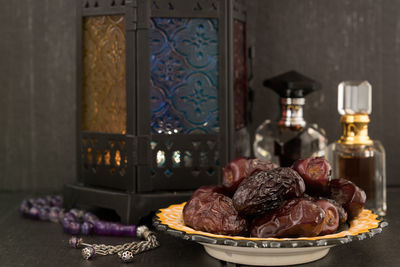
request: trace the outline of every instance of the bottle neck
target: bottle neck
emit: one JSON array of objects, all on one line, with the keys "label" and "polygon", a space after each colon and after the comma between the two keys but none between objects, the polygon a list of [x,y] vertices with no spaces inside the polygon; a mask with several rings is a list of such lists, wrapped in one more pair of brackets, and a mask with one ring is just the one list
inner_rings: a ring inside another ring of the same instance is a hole
[{"label": "bottle neck", "polygon": [[372,141],[368,134],[368,125],[370,121],[368,114],[346,114],[341,117],[342,129],[342,135],[340,139],[339,138],[339,143],[349,145],[371,145]]},{"label": "bottle neck", "polygon": [[307,124],[306,123],[303,117],[303,106],[305,103],[305,99],[303,98],[281,98],[281,118],[279,121],[279,126],[284,126],[288,127],[299,126],[303,127]]}]

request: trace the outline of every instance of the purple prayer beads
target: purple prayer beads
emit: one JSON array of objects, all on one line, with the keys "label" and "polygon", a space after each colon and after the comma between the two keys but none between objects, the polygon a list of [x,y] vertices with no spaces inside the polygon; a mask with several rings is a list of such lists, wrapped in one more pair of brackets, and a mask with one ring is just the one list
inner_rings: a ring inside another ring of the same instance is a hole
[{"label": "purple prayer beads", "polygon": [[101,235],[124,236],[129,236],[133,237],[136,236],[136,225],[123,225],[119,223],[109,222],[99,220],[97,216],[89,212],[84,212],[83,210],[73,209],[65,213],[62,207],[63,201],[61,196],[46,196],[48,197],[34,199],[32,198],[22,202],[19,210],[23,216],[43,220],[49,220],[53,222],[59,222],[62,226],[65,232],[75,235],[81,234],[86,235],[94,234]]},{"label": "purple prayer beads", "polygon": [[48,218],[51,221],[56,223],[59,222],[59,217],[61,210],[61,208],[57,207],[56,205],[55,207],[51,207],[49,211]]},{"label": "purple prayer beads", "polygon": [[22,202],[19,210],[23,215],[28,217],[33,218],[44,220],[55,219],[54,216],[56,215],[55,212],[59,211],[62,205],[62,198],[59,196],[46,196],[48,197],[35,199],[31,198]]},{"label": "purple prayer beads", "polygon": [[135,237],[136,235],[136,226],[132,225],[130,225],[126,226],[118,223],[107,222],[103,221],[98,221],[94,223],[94,233],[98,235],[110,235],[119,236],[121,235],[126,236],[130,236]]},{"label": "purple prayer beads", "polygon": [[88,235],[93,233],[99,235],[125,236],[136,236],[136,226],[126,226],[119,223],[108,222],[100,220],[93,214],[88,212],[84,213],[80,213],[75,210],[74,212],[69,212],[65,214],[61,222],[62,225],[65,232],[75,235],[80,233],[84,235]]},{"label": "purple prayer beads", "polygon": [[93,232],[94,224],[90,222],[84,221],[81,226],[81,233],[84,235],[88,235]]}]

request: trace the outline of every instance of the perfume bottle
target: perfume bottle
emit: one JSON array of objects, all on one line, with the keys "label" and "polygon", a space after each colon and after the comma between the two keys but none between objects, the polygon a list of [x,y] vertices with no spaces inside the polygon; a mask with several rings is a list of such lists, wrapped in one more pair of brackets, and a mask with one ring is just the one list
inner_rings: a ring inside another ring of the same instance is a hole
[{"label": "perfume bottle", "polygon": [[283,167],[290,167],[297,159],[312,156],[324,156],[327,143],[325,132],[315,124],[310,124],[305,121],[303,117],[303,107],[305,103],[305,96],[321,87],[319,83],[295,71],[291,71],[281,75],[265,80],[263,85],[275,91],[280,96],[281,106],[281,117],[279,121],[266,120],[256,130],[253,146],[255,157],[271,161]]},{"label": "perfume bottle", "polygon": [[338,91],[338,110],[341,117],[342,131],[342,135],[339,140],[327,146],[326,159],[332,163],[333,178],[344,178],[354,182],[358,186],[364,190],[367,196],[366,208],[370,208],[383,217],[386,213],[386,181],[385,158],[385,152],[382,144],[378,141],[369,139],[368,130],[369,116],[372,108],[371,85],[366,81],[361,82],[351,81],[347,81],[339,84]]}]

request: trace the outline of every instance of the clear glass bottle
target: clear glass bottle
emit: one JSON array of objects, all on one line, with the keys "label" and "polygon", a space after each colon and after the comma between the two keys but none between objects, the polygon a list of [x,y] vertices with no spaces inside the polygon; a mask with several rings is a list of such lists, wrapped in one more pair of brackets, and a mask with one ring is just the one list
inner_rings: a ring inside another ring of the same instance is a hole
[{"label": "clear glass bottle", "polygon": [[315,124],[308,124],[303,117],[303,107],[305,103],[305,95],[321,88],[319,83],[294,71],[290,71],[281,75],[265,80],[263,85],[277,92],[281,99],[281,118],[277,122],[269,120],[264,121],[256,130],[253,146],[255,157],[271,161],[283,167],[291,166],[297,159],[312,156],[324,156],[327,143],[325,132]]},{"label": "clear glass bottle", "polygon": [[352,181],[366,192],[367,198],[366,208],[372,209],[378,214],[382,216],[386,215],[386,180],[385,157],[385,151],[381,143],[375,140],[371,140],[368,134],[369,115],[372,108],[372,86],[366,81],[361,82],[353,81],[347,81],[339,84],[338,91],[338,111],[341,116],[342,130],[342,135],[339,140],[329,145],[327,149],[326,158],[332,164],[333,178],[344,178]]}]

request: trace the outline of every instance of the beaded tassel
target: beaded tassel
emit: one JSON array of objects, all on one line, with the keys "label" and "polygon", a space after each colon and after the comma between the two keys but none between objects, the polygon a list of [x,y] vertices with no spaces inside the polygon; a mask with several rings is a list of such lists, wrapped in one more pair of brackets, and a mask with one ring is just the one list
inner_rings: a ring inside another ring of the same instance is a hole
[{"label": "beaded tassel", "polygon": [[155,234],[149,230],[146,226],[138,226],[136,233],[139,238],[144,238],[144,241],[127,243],[120,245],[114,246],[110,245],[98,244],[92,244],[84,243],[82,238],[78,238],[74,236],[70,238],[69,242],[70,246],[74,248],[78,248],[84,246],[82,250],[82,257],[87,260],[93,258],[95,254],[102,255],[109,255],[118,254],[121,261],[126,263],[132,261],[134,256],[142,252],[158,247],[159,243],[156,238]]}]

